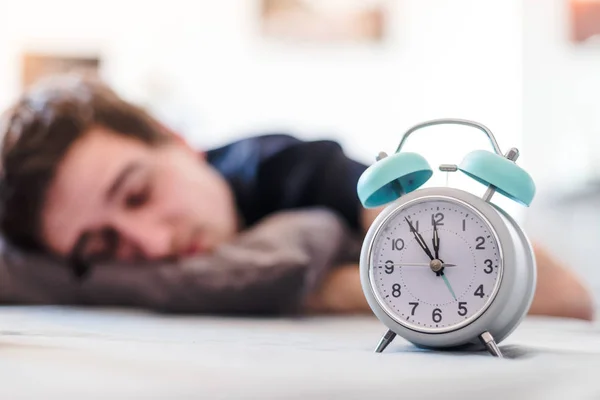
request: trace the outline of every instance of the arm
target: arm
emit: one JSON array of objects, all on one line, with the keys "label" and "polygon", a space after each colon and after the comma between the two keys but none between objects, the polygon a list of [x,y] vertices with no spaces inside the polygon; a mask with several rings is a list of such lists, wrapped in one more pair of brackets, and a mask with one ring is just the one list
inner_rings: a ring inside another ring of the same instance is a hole
[{"label": "arm", "polygon": [[37,304],[123,306],[139,308],[168,313],[189,313],[255,315],[296,314],[308,295],[319,284],[345,247],[347,231],[341,220],[332,213],[321,210],[274,213],[209,254],[179,260],[159,261],[140,264],[136,263],[108,262],[94,265],[89,274],[82,280],[74,278],[67,264],[57,259],[23,251],[4,243],[0,266],[0,302],[11,304]]},{"label": "arm", "polygon": [[[329,272],[318,289],[309,297],[306,305],[307,311],[314,313],[341,313],[348,314],[370,312],[370,308],[367,303],[362,290],[359,273],[359,268],[358,264],[349,264],[340,266]],[[374,220],[384,207],[372,209],[366,209],[362,208],[360,211],[360,222],[361,230],[364,236]]]},{"label": "arm", "polygon": [[376,218],[383,210],[386,206],[380,206],[382,207],[366,209],[362,209],[360,213],[361,227],[363,231],[363,234],[366,234],[368,230]]},{"label": "arm", "polygon": [[[574,271],[562,263],[545,248],[538,243],[533,243],[534,254],[536,259],[537,273],[537,285],[532,305],[529,311],[529,315],[540,315],[587,320],[593,320],[595,312],[593,298],[589,289]],[[320,289],[316,292],[313,306],[317,311],[340,312],[347,313],[366,312],[370,310],[362,292],[357,265],[347,265],[329,273]],[[365,234],[383,208],[363,209],[360,214],[361,226]]]},{"label": "arm", "polygon": [[530,315],[542,315],[582,319],[587,320],[593,320],[595,314],[593,297],[588,287],[571,268],[564,264],[538,243],[533,244],[537,265],[537,286],[532,305],[529,311]]}]

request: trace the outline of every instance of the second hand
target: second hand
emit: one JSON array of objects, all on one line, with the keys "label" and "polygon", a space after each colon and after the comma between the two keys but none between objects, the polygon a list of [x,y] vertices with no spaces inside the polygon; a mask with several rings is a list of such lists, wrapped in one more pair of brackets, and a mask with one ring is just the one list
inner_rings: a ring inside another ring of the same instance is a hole
[{"label": "second hand", "polygon": [[[437,223],[434,222],[433,235],[432,242],[434,249],[435,256],[436,260],[440,260],[439,259],[440,240],[437,228]],[[444,266],[441,270],[438,275],[441,276],[446,286],[450,292],[455,301],[457,300],[456,296],[450,283],[447,277],[444,273]]]},{"label": "second hand", "polygon": [[455,301],[456,300],[457,300],[456,296],[445,274],[442,274],[441,276],[444,281],[444,282],[451,293]]}]

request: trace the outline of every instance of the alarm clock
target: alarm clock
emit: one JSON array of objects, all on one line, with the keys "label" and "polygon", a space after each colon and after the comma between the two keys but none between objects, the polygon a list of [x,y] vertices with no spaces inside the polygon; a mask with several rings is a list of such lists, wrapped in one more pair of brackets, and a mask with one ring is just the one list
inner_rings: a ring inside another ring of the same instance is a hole
[{"label": "alarm clock", "polygon": [[[491,130],[478,122],[460,119],[439,119],[424,122],[409,129],[403,136],[395,154],[380,153],[375,163],[367,168],[360,177],[357,186],[358,196],[364,208],[384,207],[369,228],[362,245],[360,257],[360,274],[362,290],[373,313],[388,329],[374,351],[380,353],[399,335],[420,348],[444,350],[487,350],[495,357],[503,357],[498,344],[510,335],[526,315],[532,302],[536,284],[536,261],[531,243],[521,227],[508,213],[490,201],[495,192],[528,207],[535,196],[535,185],[530,175],[516,163],[519,153],[515,147],[503,154]],[[423,155],[412,152],[403,152],[402,147],[411,134],[425,127],[442,124],[460,124],[478,129],[488,137],[494,151],[476,150],[468,153],[459,165],[441,165],[440,170],[450,172],[459,171],[488,187],[482,196],[453,187],[422,187],[434,173]]]}]

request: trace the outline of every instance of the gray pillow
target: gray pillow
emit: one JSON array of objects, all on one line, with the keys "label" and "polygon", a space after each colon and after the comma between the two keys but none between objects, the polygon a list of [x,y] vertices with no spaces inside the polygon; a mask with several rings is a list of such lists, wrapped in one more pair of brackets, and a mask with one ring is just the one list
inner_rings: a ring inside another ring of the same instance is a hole
[{"label": "gray pillow", "polygon": [[120,263],[108,263],[93,266],[89,274],[82,279],[77,278],[66,264],[46,257],[21,252],[4,243],[2,247],[0,269],[0,303],[117,306],[139,307],[162,312],[272,314],[297,312],[306,295],[317,286],[328,269],[345,262],[357,260],[360,244],[338,216],[325,209],[305,209],[276,213],[243,232],[231,242],[221,246],[213,253],[179,261],[131,265]]}]

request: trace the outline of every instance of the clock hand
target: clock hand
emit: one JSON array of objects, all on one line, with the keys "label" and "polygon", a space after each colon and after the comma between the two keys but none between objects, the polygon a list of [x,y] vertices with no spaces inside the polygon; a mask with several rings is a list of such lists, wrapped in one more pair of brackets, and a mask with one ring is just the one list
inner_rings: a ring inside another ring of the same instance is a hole
[{"label": "clock hand", "polygon": [[[434,221],[433,225],[434,227],[433,232],[433,236],[432,241],[435,254],[435,259],[441,261],[442,265],[441,270],[437,271],[436,274],[438,276],[443,276],[444,274],[444,269],[445,265],[443,263],[443,259],[442,261],[439,257],[439,252],[440,242],[437,227],[437,225]],[[450,284],[446,282],[448,286]]]},{"label": "clock hand", "polygon": [[[379,265],[379,267],[392,266],[418,266],[429,267],[432,265],[429,263],[414,263],[410,262],[412,263],[388,263],[381,265]],[[445,267],[455,267],[458,265],[454,264],[443,264],[440,266]]]},{"label": "clock hand", "polygon": [[415,239],[420,246],[425,252],[431,260],[435,260],[429,249],[427,245],[420,234],[414,228],[414,227],[410,221],[409,221],[406,216],[405,219],[409,225],[411,231],[415,237]]},{"label": "clock hand", "polygon": [[446,275],[445,274],[441,274],[441,276],[444,281],[444,282],[451,293],[455,301],[456,300],[457,300],[456,296],[450,284]]},{"label": "clock hand", "polygon": [[434,222],[433,237],[432,241],[436,259],[439,259],[439,252],[440,242],[438,234],[437,226]]}]

